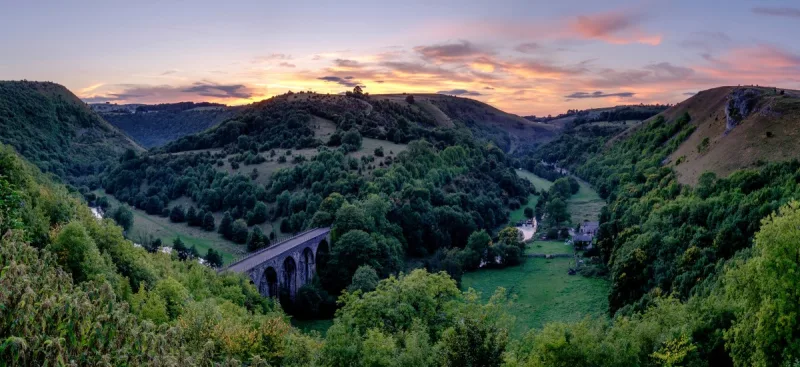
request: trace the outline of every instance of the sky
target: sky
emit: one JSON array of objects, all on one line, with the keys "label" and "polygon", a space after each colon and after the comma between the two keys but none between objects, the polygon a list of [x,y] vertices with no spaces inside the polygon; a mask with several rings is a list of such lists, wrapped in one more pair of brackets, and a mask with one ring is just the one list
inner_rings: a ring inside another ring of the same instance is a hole
[{"label": "sky", "polygon": [[755,84],[800,90],[800,0],[685,0],[664,1],[576,0],[540,1],[493,0],[315,1],[204,1],[74,1],[0,0],[0,80],[37,80],[61,83],[87,102],[150,103],[209,101],[241,105],[291,91],[308,91],[337,94],[361,85],[368,93],[441,93],[477,99],[509,112],[524,115],[554,115],[567,110],[640,103],[677,103],[702,90],[724,85]]}]

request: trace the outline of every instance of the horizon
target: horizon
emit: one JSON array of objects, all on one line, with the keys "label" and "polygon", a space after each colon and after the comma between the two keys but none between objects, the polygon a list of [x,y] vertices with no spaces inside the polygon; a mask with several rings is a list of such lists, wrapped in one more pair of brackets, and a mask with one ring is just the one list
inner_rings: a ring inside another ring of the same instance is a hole
[{"label": "horizon", "polygon": [[[220,8],[214,1],[194,2],[191,8],[178,4],[106,2],[71,4],[44,1],[8,4],[0,18],[0,45],[10,53],[0,61],[0,80],[43,80],[64,85],[87,103],[137,103],[212,102],[241,106],[292,91],[339,94],[361,84],[369,94],[436,93],[472,98],[517,115],[553,116],[569,110],[636,104],[675,104],[702,90],[725,85],[757,85],[800,90],[800,44],[787,29],[800,28],[800,9],[793,1],[731,1],[721,11],[712,5],[680,0],[672,3],[616,1],[600,3],[574,0],[555,4],[507,0],[491,4],[465,4],[449,1],[430,4],[418,1],[378,5],[360,0],[343,4],[307,1],[290,4],[237,1]],[[729,27],[736,22],[750,27]]]}]

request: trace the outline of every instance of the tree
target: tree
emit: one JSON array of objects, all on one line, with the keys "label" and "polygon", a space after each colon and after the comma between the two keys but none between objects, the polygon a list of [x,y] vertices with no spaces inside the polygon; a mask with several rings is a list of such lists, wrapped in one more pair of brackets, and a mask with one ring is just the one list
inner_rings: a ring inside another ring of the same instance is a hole
[{"label": "tree", "polygon": [[384,151],[382,146],[381,146],[374,148],[374,155],[377,157],[383,157],[384,155]]},{"label": "tree", "polygon": [[153,215],[161,214],[163,210],[164,205],[160,198],[156,196],[152,196],[147,199],[145,209],[148,214]]},{"label": "tree", "polygon": [[111,214],[111,218],[126,231],[130,230],[134,222],[134,216],[132,210],[126,205],[119,205]]},{"label": "tree", "polygon": [[410,104],[414,104],[415,102],[414,96],[412,95],[407,95],[405,99],[406,102]]},{"label": "tree", "polygon": [[342,143],[351,147],[351,151],[359,150],[362,146],[362,137],[359,131],[353,128],[347,131],[344,135],[342,139]]},{"label": "tree", "polygon": [[518,247],[520,250],[524,250],[525,246],[523,239],[524,237],[521,231],[514,227],[506,227],[498,233],[498,243],[508,246]]},{"label": "tree", "polygon": [[798,238],[800,223],[800,202],[793,201],[780,209],[778,215],[771,215],[763,221],[760,231],[756,233],[752,256],[746,263],[733,267],[725,276],[725,287],[728,297],[742,303],[731,329],[724,334],[736,365],[759,366],[789,365],[797,361],[800,356],[800,340],[796,337],[800,331],[797,312],[800,307],[800,295],[797,291],[797,286],[800,282],[800,242]]},{"label": "tree", "polygon": [[184,210],[182,206],[178,205],[178,206],[173,207],[170,212],[170,221],[175,223],[179,223],[184,222],[186,218]]},{"label": "tree", "polygon": [[368,227],[365,215],[363,209],[351,204],[347,203],[342,205],[336,213],[336,218],[333,225],[334,236],[339,236],[351,230],[366,230]]},{"label": "tree", "polygon": [[255,227],[249,234],[246,242],[247,246],[247,251],[252,252],[267,246],[269,244],[269,240],[264,234],[260,227]]},{"label": "tree", "polygon": [[186,220],[189,226],[199,226],[202,219],[202,217],[198,216],[197,210],[196,210],[194,206],[190,206],[186,214]]},{"label": "tree", "polygon": [[569,220],[569,215],[566,204],[561,198],[555,197],[548,202],[546,208],[546,212],[552,225],[558,225],[568,220]]},{"label": "tree", "polygon": [[534,216],[534,211],[532,208],[528,207],[527,206],[524,210],[524,216],[527,218],[532,219]]},{"label": "tree", "polygon": [[359,290],[365,293],[375,290],[379,281],[378,275],[374,268],[373,268],[368,265],[363,265],[358,268],[353,276],[351,284],[347,287],[349,292],[354,292]]},{"label": "tree", "polygon": [[472,232],[468,239],[464,255],[464,265],[466,269],[471,270],[477,269],[480,265],[481,261],[487,253],[487,250],[491,244],[491,238],[485,230]]},{"label": "tree", "polygon": [[218,268],[222,266],[223,262],[223,258],[222,258],[221,254],[212,248],[209,248],[207,253],[205,257],[206,262],[207,261],[208,265],[214,268]]},{"label": "tree", "polygon": [[176,237],[173,241],[173,244],[172,249],[177,255],[180,260],[186,260],[188,257],[188,250],[186,246],[182,240],[181,241],[180,237]]},{"label": "tree", "polygon": [[207,231],[213,231],[215,228],[215,221],[213,215],[209,212],[208,212],[204,214],[202,224],[203,229]]},{"label": "tree", "polygon": [[231,230],[231,235],[230,239],[235,242],[241,244],[246,243],[248,236],[248,227],[246,222],[242,219],[238,219],[233,222]]},{"label": "tree", "polygon": [[259,201],[255,206],[252,211],[248,218],[248,224],[251,225],[260,224],[264,223],[267,219],[268,215],[268,208],[264,203]]},{"label": "tree", "polygon": [[222,234],[225,238],[229,239],[232,238],[232,230],[233,218],[229,212],[225,212],[221,221],[218,229],[218,233]]},{"label": "tree", "polygon": [[59,231],[54,242],[48,245],[47,249],[55,254],[60,265],[70,272],[77,283],[89,279],[94,275],[101,273],[105,264],[93,240],[89,235],[83,225],[78,222],[70,222]]}]

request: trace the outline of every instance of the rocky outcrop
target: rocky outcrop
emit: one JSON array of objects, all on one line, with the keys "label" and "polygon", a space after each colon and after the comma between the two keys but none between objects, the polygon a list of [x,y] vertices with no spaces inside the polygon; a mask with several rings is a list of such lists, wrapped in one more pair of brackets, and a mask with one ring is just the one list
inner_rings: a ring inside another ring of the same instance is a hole
[{"label": "rocky outcrop", "polygon": [[726,134],[739,124],[753,112],[763,92],[760,90],[752,88],[737,88],[728,97],[728,103],[725,110],[726,116]]}]

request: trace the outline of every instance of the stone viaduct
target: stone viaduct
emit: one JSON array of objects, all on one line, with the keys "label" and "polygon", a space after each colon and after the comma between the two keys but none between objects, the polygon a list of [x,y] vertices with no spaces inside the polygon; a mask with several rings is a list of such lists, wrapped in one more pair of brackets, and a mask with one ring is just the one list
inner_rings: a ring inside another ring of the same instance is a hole
[{"label": "stone viaduct", "polygon": [[299,288],[312,280],[316,270],[316,259],[319,250],[329,251],[330,241],[330,228],[315,228],[276,243],[266,248],[252,253],[221,270],[246,274],[264,297],[278,297],[280,289],[288,291],[289,298],[293,300]]}]

